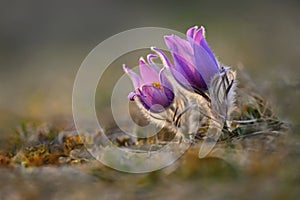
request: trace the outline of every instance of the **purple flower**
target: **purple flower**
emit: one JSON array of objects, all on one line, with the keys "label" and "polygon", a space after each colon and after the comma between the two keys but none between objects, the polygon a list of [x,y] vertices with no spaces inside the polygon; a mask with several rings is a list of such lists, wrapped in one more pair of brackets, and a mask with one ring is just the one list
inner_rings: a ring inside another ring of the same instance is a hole
[{"label": "purple flower", "polygon": [[140,67],[140,71],[141,77],[130,69],[124,65],[123,66],[124,71],[128,74],[132,81],[135,89],[135,91],[130,93],[127,97],[133,102],[137,97],[144,107],[152,112],[157,113],[163,112],[166,108],[170,106],[174,99],[174,94],[172,86],[168,80],[165,74],[166,67],[161,69],[161,70],[156,66],[152,60],[157,57],[157,55],[151,54],[147,56],[148,62],[147,64],[143,58],[141,58],[139,63]]},{"label": "purple flower", "polygon": [[165,63],[170,69],[175,79],[185,88],[196,92],[202,95],[208,90],[211,81],[214,76],[219,73],[219,65],[216,58],[207,43],[204,36],[204,27],[199,28],[197,27],[191,27],[187,32],[187,41],[175,35],[165,36],[165,42],[171,53],[173,58],[174,64],[171,63],[166,56],[161,50],[154,48],[152,49],[159,54]]}]

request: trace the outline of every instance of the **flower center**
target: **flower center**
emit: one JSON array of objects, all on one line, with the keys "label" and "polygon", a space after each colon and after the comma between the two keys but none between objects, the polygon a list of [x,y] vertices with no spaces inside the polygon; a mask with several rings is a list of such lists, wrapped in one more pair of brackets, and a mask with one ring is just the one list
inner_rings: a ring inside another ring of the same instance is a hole
[{"label": "flower center", "polygon": [[163,92],[164,91],[163,88],[160,83],[156,82],[153,82],[152,85],[153,86],[159,89]]}]

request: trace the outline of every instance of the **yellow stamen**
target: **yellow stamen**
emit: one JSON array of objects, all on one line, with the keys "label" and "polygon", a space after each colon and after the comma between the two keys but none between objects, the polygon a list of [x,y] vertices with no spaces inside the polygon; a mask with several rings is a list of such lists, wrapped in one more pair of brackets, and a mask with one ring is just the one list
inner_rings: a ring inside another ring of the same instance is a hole
[{"label": "yellow stamen", "polygon": [[153,82],[152,85],[153,86],[161,90],[162,92],[163,90],[163,88],[160,83],[156,82]]}]

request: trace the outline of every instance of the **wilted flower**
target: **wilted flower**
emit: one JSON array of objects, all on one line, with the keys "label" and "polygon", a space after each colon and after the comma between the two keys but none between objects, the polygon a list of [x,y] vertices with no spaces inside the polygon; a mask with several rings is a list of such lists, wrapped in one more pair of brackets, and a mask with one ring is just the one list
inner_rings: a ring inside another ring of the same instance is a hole
[{"label": "wilted flower", "polygon": [[166,68],[159,69],[152,61],[152,59],[158,57],[151,53],[148,57],[148,64],[142,57],[139,62],[140,70],[141,77],[130,69],[124,65],[123,66],[124,71],[128,74],[132,81],[135,89],[135,91],[130,93],[128,97],[130,101],[134,101],[137,97],[145,109],[149,110],[154,113],[158,113],[162,112],[171,105],[174,99],[174,94],[173,89],[165,74]]},{"label": "wilted flower", "polygon": [[175,35],[165,36],[165,42],[171,53],[173,58],[174,64],[171,63],[161,50],[154,48],[154,50],[159,54],[166,64],[170,69],[175,79],[185,88],[189,90],[192,90],[202,95],[206,95],[203,93],[208,90],[210,84],[212,79],[215,75],[219,73],[219,65],[213,53],[209,47],[205,39],[204,34],[204,27],[199,28],[193,27],[188,30],[186,34],[187,36],[187,41]]}]

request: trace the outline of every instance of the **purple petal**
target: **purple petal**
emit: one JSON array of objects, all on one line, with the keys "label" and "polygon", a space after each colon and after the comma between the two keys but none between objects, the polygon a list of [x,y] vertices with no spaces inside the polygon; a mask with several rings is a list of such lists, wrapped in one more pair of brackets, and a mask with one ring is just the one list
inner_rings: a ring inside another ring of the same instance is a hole
[{"label": "purple petal", "polygon": [[[172,96],[168,97],[167,97],[165,92],[158,88],[150,85],[143,85],[141,90],[142,92],[143,93],[139,96],[141,101],[145,107],[147,109],[151,109],[149,110],[156,113],[161,112],[166,108],[172,103],[169,98],[172,98]],[[167,90],[169,95],[169,91],[170,92],[168,88],[164,88]],[[159,106],[154,106],[156,105],[161,105]],[[174,94],[173,93],[173,98],[174,98]]]},{"label": "purple petal", "polygon": [[148,54],[147,56],[147,60],[149,64],[154,64],[153,59],[155,59],[159,57],[155,54]]},{"label": "purple petal", "polygon": [[204,34],[205,30],[204,27],[201,27],[201,28],[197,30],[194,34],[193,39],[196,44],[200,45],[201,40],[204,38]]},{"label": "purple petal", "polygon": [[198,28],[198,26],[194,26],[196,27],[193,27],[189,29],[188,30],[186,34],[188,38],[192,38],[190,39],[194,38],[195,29],[196,31]]},{"label": "purple petal", "polygon": [[210,56],[214,62],[217,70],[219,70],[219,69],[218,65],[219,67],[217,60],[212,51],[208,45],[205,38],[203,38],[200,43],[200,44],[207,52]]},{"label": "purple petal", "polygon": [[148,54],[147,56],[147,60],[151,68],[154,69],[158,74],[160,70],[159,66],[158,68],[157,66],[153,61],[153,59],[157,59],[158,57],[158,55],[154,54]]},{"label": "purple petal", "polygon": [[[201,45],[207,52],[211,57],[215,63],[218,70],[218,63],[213,53],[207,43],[205,37],[205,28],[201,26],[199,30],[195,29],[195,27],[189,29],[186,34],[188,39],[190,43],[193,48],[194,49],[194,45]],[[195,52],[193,49],[194,53],[196,53]]]},{"label": "purple petal", "polygon": [[191,86],[191,87],[196,88],[203,90],[207,90],[207,85],[202,75],[202,72],[197,69],[197,68],[182,57],[178,55],[173,55],[174,59],[175,62],[177,66],[176,68],[178,72],[182,74],[187,81],[188,81]]},{"label": "purple petal", "polygon": [[173,90],[172,89],[168,87],[162,86],[163,88],[163,92],[164,90],[165,95],[167,98],[169,103],[168,106],[173,102],[175,96]]},{"label": "purple petal", "polygon": [[170,70],[172,74],[175,79],[181,86],[190,91],[193,91],[193,89],[190,84],[188,80],[180,73],[176,70],[172,68]]},{"label": "purple petal", "polygon": [[147,64],[143,58],[140,58],[139,64],[140,66],[140,72],[142,79],[145,84],[147,84],[155,82],[159,82],[159,79],[158,72],[152,68]]},{"label": "purple petal", "polygon": [[128,96],[128,98],[130,101],[134,101],[134,97],[138,95],[134,92],[130,92]]},{"label": "purple petal", "polygon": [[171,84],[166,75],[166,72],[167,68],[165,67],[163,68],[162,68],[159,74],[160,82],[162,85],[163,86],[170,89],[171,90],[173,90],[172,84]]},{"label": "purple petal", "polygon": [[194,50],[196,63],[196,67],[197,69],[201,74],[207,86],[208,85],[209,85],[211,80],[215,75],[215,74],[219,72],[218,67],[218,66],[214,60],[214,56],[213,56],[206,51],[202,46],[195,44],[194,45]]},{"label": "purple petal", "polygon": [[158,104],[164,106],[168,106],[169,102],[168,99],[162,90],[155,87],[151,85],[144,85],[141,90],[142,90],[143,97],[147,102],[150,107],[155,104]]},{"label": "purple petal", "polygon": [[165,36],[165,42],[167,46],[171,52],[172,54],[176,54],[181,56],[185,58],[185,59],[191,63],[194,63],[193,52],[192,46],[191,46],[189,42],[177,36],[173,35],[169,36]]},{"label": "purple petal", "polygon": [[140,87],[142,85],[142,81],[139,75],[134,72],[130,69],[124,64],[123,65],[123,69],[128,75],[132,81],[135,89]]},{"label": "purple petal", "polygon": [[169,59],[162,50],[154,47],[151,47],[151,50],[157,53],[161,60],[164,66],[168,68],[173,68],[173,66]]}]

